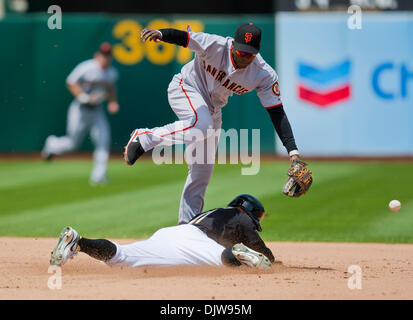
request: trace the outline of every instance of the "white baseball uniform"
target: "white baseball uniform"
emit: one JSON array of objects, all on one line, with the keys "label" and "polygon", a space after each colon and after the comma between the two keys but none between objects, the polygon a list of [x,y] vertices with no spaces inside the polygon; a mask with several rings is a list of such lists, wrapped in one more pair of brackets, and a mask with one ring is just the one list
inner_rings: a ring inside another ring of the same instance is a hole
[{"label": "white baseball uniform", "polygon": [[[139,129],[139,140],[144,150],[147,151],[159,145],[184,144],[202,143],[204,150],[204,162],[188,164],[189,171],[185,186],[182,194],[179,215],[179,223],[185,223],[202,211],[204,195],[212,173],[214,165],[210,158],[214,159],[219,136],[211,134],[211,129],[221,129],[221,109],[227,104],[228,98],[234,94],[240,95],[256,90],[262,105],[266,108],[271,108],[282,105],[278,88],[278,77],[275,71],[264,60],[259,53],[246,68],[241,69],[237,68],[232,58],[231,49],[233,38],[203,33],[195,33],[188,26],[188,48],[195,52],[195,58],[184,66],[179,74],[174,76],[168,88],[168,97],[170,105],[179,120],[173,123],[160,127]],[[193,131],[203,132],[203,136],[199,138]],[[212,144],[214,148],[212,153],[210,148]]]},{"label": "white baseball uniform", "polygon": [[154,233],[149,239],[132,243],[127,245],[120,245],[115,243],[117,250],[115,256],[105,263],[114,266],[128,266],[132,267],[145,266],[158,266],[197,265],[208,265],[219,266],[223,265],[221,257],[224,247],[210,238],[196,226],[188,224],[163,228]]},{"label": "white baseball uniform", "polygon": [[91,182],[97,183],[106,181],[107,162],[108,162],[110,146],[110,127],[105,115],[102,105],[106,98],[108,92],[115,84],[118,78],[118,72],[113,66],[103,69],[95,59],[90,59],[79,64],[69,75],[66,80],[68,84],[79,84],[84,92],[87,94],[95,95],[99,97],[94,105],[87,104],[83,104],[76,99],[70,105],[67,118],[67,133],[64,137],[49,136],[46,141],[44,152],[58,155],[75,150],[82,142],[87,132],[90,132],[91,137],[95,147],[93,156],[94,162],[94,166],[90,178]]}]

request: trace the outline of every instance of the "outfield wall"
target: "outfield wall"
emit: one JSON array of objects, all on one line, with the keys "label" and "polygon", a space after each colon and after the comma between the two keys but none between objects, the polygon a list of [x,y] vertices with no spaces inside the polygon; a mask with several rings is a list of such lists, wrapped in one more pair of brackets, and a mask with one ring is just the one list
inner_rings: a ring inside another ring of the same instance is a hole
[{"label": "outfield wall", "polygon": [[[65,87],[65,78],[78,63],[91,57],[101,42],[108,41],[114,44],[114,64],[120,72],[118,86],[121,111],[116,116],[109,116],[112,132],[112,152],[121,152],[131,130],[136,127],[152,127],[175,121],[175,116],[169,107],[167,97],[167,86],[173,75],[193,57],[190,50],[167,44],[147,44],[139,41],[139,31],[146,26],[155,28],[172,27],[184,29],[188,23],[194,30],[231,36],[237,26],[244,21],[253,21],[263,29],[262,55],[272,66],[277,56],[276,69],[280,77],[281,95],[301,153],[307,155],[352,156],[413,155],[413,129],[411,125],[413,100],[413,61],[411,36],[413,29],[413,15],[408,13],[362,13],[362,29],[349,29],[347,23],[349,17],[348,13],[305,13],[292,12],[273,15],[243,16],[179,16],[175,15],[153,16],[146,15],[134,16],[94,14],[64,14],[62,30],[50,30],[47,26],[48,15],[10,16],[0,22],[1,49],[0,54],[0,152],[38,152],[49,134],[64,135],[67,109],[72,97]],[[223,129],[261,128],[261,151],[285,153],[285,149],[275,137],[271,121],[254,93],[234,97],[223,110]],[[90,141],[86,140],[81,150],[90,150],[92,146]]]},{"label": "outfield wall", "polygon": [[[239,23],[252,20],[263,30],[263,37],[261,55],[274,67],[274,20],[272,15],[244,16],[174,16],[145,16],[63,14],[62,29],[49,30],[47,23],[48,15],[38,15],[12,16],[0,21],[0,68],[1,72],[0,85],[0,152],[28,152],[39,151],[42,147],[45,139],[49,134],[61,135],[65,133],[67,108],[72,98],[65,86],[65,79],[70,72],[79,62],[91,58],[101,42],[108,41],[114,45],[114,64],[120,72],[120,78],[118,83],[119,99],[121,111],[117,115],[109,116],[112,132],[112,152],[121,152],[129,137],[130,131],[137,127],[153,127],[175,121],[176,117],[169,106],[167,98],[167,87],[174,74],[179,72],[182,66],[193,58],[191,50],[167,44],[142,43],[139,39],[140,30],[144,27],[161,28],[173,27],[183,29],[189,24],[194,31],[203,31],[231,37]],[[274,129],[265,109],[261,106],[255,92],[241,96],[234,96],[223,110],[223,128],[261,128],[261,151],[274,152]],[[90,150],[92,146],[90,141],[86,140],[81,150]]]}]

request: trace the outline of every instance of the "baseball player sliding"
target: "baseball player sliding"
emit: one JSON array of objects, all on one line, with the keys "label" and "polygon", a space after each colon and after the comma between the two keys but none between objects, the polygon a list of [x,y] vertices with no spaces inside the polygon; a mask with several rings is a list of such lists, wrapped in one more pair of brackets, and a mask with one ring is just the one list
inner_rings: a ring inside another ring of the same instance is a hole
[{"label": "baseball player sliding", "polygon": [[52,252],[50,265],[62,265],[79,252],[83,252],[94,258],[113,266],[167,266],[188,265],[239,266],[243,264],[262,269],[268,269],[275,260],[271,250],[267,248],[257,232],[261,230],[260,222],[266,215],[264,208],[259,200],[250,195],[242,194],[229,203],[228,207],[211,210],[197,215],[187,224],[160,229],[147,240],[135,242],[127,245],[119,245],[105,239],[89,239],[82,237],[71,227],[67,227],[62,230],[56,246]]},{"label": "baseball player sliding", "polygon": [[115,84],[118,78],[118,72],[111,64],[112,59],[111,52],[111,45],[108,43],[103,43],[95,54],[94,58],[80,63],[68,76],[66,82],[69,90],[75,98],[69,107],[67,121],[67,132],[65,136],[59,137],[52,135],[47,138],[42,152],[42,156],[45,160],[49,160],[55,155],[59,155],[77,149],[82,142],[87,132],[90,131],[91,137],[95,147],[93,156],[94,162],[94,166],[90,178],[91,185],[108,183],[106,174],[109,155],[110,143],[110,127],[103,110],[103,103],[108,100],[108,109],[109,113],[114,114],[119,111],[119,105],[117,99]]},{"label": "baseball player sliding", "polygon": [[[186,47],[195,52],[195,58],[181,68],[181,72],[173,77],[168,89],[168,97],[170,105],[179,120],[173,123],[160,127],[150,129],[146,128],[134,130],[125,149],[124,157],[127,164],[132,165],[145,152],[159,145],[184,144],[188,147],[201,143],[201,147],[190,148],[194,150],[203,150],[204,162],[188,163],[189,171],[181,198],[179,217],[179,224],[186,223],[202,211],[205,192],[213,170],[216,150],[219,136],[212,134],[210,129],[221,129],[221,109],[227,104],[228,98],[234,94],[242,95],[255,90],[262,104],[268,112],[277,133],[289,154],[291,163],[299,162],[299,155],[291,127],[283,108],[281,101],[277,74],[264,60],[259,53],[261,38],[261,30],[250,22],[238,27],[233,38],[204,33],[195,33],[188,27],[186,32],[174,29],[164,29],[156,30],[147,28],[142,31],[141,38],[145,41],[162,41]],[[195,130],[204,134],[201,138],[193,140]],[[211,153],[211,144],[215,147]]]}]

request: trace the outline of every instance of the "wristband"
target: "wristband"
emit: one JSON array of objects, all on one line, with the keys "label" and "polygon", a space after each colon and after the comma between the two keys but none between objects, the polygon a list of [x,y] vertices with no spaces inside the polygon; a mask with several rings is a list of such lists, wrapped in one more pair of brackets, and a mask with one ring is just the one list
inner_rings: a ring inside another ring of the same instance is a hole
[{"label": "wristband", "polygon": [[299,155],[299,154],[298,150],[293,150],[289,152],[289,155],[290,157],[295,155]]}]

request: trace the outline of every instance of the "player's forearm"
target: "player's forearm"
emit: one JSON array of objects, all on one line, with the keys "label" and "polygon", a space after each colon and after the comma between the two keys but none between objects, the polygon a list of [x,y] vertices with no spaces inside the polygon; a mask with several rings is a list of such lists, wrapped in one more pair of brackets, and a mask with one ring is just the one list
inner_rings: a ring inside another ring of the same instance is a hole
[{"label": "player's forearm", "polygon": [[159,30],[162,34],[162,41],[173,44],[185,47],[189,46],[188,45],[189,40],[189,36],[188,32],[170,28],[166,29],[159,29]]},{"label": "player's forearm", "polygon": [[112,88],[113,89],[109,90],[108,95],[108,101],[111,102],[117,102],[117,94],[116,89]]},{"label": "player's forearm", "polygon": [[71,94],[76,98],[80,95],[84,93],[81,87],[76,83],[72,83],[74,84],[67,83],[67,87]]},{"label": "player's forearm", "polygon": [[245,237],[243,241],[244,245],[245,245],[252,249],[265,255],[271,262],[275,262],[275,258],[271,250],[266,246],[264,242],[259,236],[256,232],[246,232]]},{"label": "player's forearm", "polygon": [[275,129],[279,137],[290,156],[297,150],[297,148],[292,130],[288,119],[284,111],[283,106],[281,106],[271,109],[267,109],[273,123]]}]

